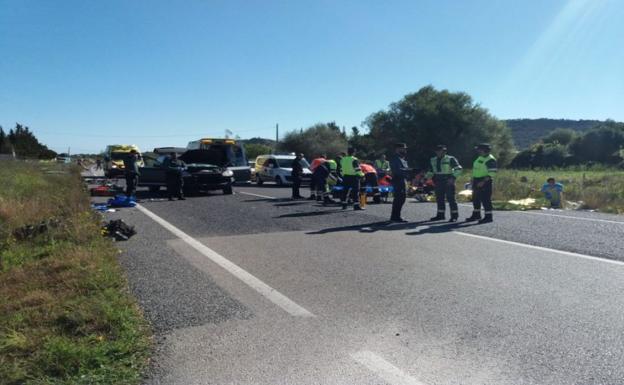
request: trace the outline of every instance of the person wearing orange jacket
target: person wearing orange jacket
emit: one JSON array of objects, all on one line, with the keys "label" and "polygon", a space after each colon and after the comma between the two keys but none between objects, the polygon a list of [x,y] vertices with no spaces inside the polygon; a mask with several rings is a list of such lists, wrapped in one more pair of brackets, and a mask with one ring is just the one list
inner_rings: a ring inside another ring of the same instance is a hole
[{"label": "person wearing orange jacket", "polygon": [[310,165],[310,170],[313,175],[310,184],[310,196],[307,200],[321,200],[323,196],[317,196],[316,191],[322,187],[317,185],[317,181],[314,177],[314,173],[317,168],[323,164],[326,160],[326,155],[323,154],[312,160],[312,162]]}]

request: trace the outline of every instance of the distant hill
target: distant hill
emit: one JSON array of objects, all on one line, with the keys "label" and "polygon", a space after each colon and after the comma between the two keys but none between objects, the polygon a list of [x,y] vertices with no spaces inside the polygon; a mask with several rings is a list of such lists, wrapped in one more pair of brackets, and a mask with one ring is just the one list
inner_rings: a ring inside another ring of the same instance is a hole
[{"label": "distant hill", "polygon": [[255,137],[253,138],[241,140],[243,142],[247,144],[260,144],[265,145],[270,147],[274,147],[275,143],[275,140],[263,138]]},{"label": "distant hill", "polygon": [[558,119],[549,119],[544,118],[540,119],[515,119],[505,120],[506,125],[512,130],[512,134],[516,148],[520,150],[525,149],[529,147],[543,137],[547,135],[552,131],[558,128],[563,128],[572,129],[581,132],[589,130],[594,127],[603,122],[598,120],[580,120]]}]

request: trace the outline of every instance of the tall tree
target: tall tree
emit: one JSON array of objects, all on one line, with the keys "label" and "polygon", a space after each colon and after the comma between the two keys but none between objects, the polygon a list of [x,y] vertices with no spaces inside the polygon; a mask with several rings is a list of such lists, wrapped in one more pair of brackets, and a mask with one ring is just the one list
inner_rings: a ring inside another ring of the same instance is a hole
[{"label": "tall tree", "polygon": [[399,101],[391,104],[388,110],[379,111],[369,116],[366,121],[372,139],[384,152],[391,152],[395,142],[407,143],[409,160],[417,166],[425,166],[432,154],[436,144],[447,144],[450,153],[459,158],[462,163],[470,165],[475,156],[474,146],[482,141],[492,143],[494,153],[503,165],[511,160],[514,148],[510,130],[500,121],[489,114],[487,110],[476,104],[468,94],[461,92],[438,91],[433,86],[425,86],[415,93],[409,94]]},{"label": "tall tree", "polygon": [[283,151],[302,153],[311,158],[323,154],[334,157],[347,148],[347,140],[339,128],[333,121],[329,123],[320,123],[299,132],[295,131],[291,131],[287,133],[279,144],[279,149]]},{"label": "tall tree", "polygon": [[4,131],[2,126],[0,126],[0,153],[4,153],[5,151],[5,145],[7,140],[6,135]]},{"label": "tall tree", "polygon": [[7,138],[11,146],[15,151],[18,157],[47,159],[55,157],[56,153],[40,143],[33,133],[31,132],[29,128],[18,123],[16,123],[16,127],[10,130]]}]

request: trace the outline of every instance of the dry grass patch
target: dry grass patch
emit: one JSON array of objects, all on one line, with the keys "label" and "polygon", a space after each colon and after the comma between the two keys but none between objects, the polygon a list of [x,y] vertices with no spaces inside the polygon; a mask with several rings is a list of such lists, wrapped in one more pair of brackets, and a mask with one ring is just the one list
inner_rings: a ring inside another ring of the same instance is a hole
[{"label": "dry grass patch", "polygon": [[[99,219],[89,208],[89,201],[75,172],[64,175],[47,174],[33,165],[21,163],[12,163],[0,169],[0,179],[15,178],[6,183],[10,188],[0,192],[0,221],[3,229],[0,238],[0,384],[137,384],[147,361],[150,348],[149,330],[135,302],[129,294],[126,282],[116,259],[117,251],[109,240],[102,237],[99,230]],[[24,239],[13,236],[15,230],[25,225],[53,220],[55,224],[44,232]]]}]

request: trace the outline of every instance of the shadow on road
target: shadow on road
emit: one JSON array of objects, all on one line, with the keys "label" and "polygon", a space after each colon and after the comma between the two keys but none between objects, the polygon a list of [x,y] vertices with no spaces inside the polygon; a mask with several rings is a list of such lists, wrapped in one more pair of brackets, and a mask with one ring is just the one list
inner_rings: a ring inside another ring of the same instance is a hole
[{"label": "shadow on road", "polygon": [[334,214],[339,213],[344,211],[341,209],[334,209],[332,210],[319,211],[303,212],[294,213],[279,215],[281,216],[272,217],[276,219],[283,218],[290,218],[305,217],[318,216]]},{"label": "shadow on road", "polygon": [[306,201],[295,201],[287,203],[281,203],[273,205],[276,207],[283,207],[296,206],[305,205],[310,203],[312,202]]},{"label": "shadow on road", "polygon": [[416,231],[408,232],[405,235],[419,235],[429,233],[441,233],[453,231],[462,228],[470,227],[476,225],[476,222],[464,223],[433,222],[428,220],[415,222],[399,223],[388,221],[381,221],[368,223],[323,229],[305,233],[309,235],[323,234],[336,232],[355,231],[363,233],[373,233],[379,231],[395,231],[416,229]]}]

